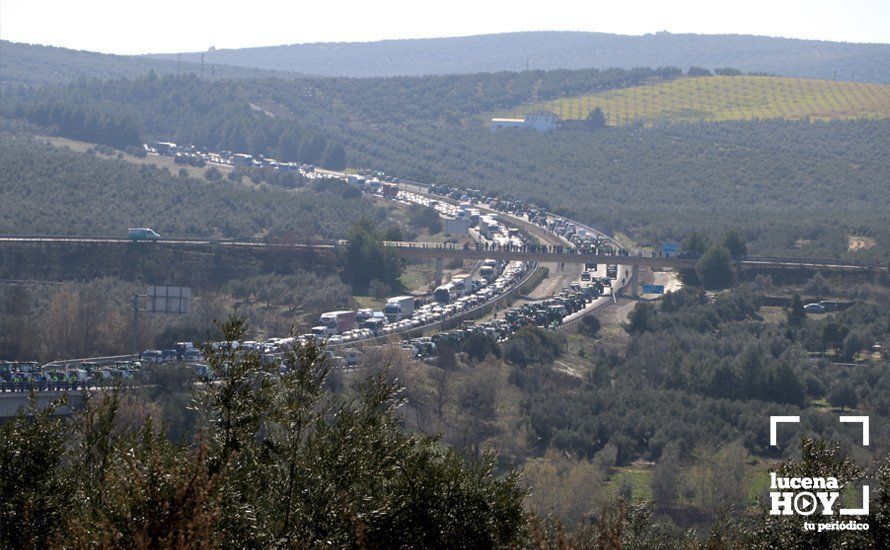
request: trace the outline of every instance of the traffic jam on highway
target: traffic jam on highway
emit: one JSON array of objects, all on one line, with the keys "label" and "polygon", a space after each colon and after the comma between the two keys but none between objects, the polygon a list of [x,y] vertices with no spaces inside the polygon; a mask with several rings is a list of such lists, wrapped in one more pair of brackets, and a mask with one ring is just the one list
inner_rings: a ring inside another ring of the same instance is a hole
[{"label": "traffic jam on highway", "polygon": [[[386,341],[396,334],[408,335],[400,345],[418,359],[436,356],[437,344],[446,341],[455,345],[477,332],[501,341],[506,340],[519,328],[529,325],[550,329],[592,311],[600,297],[611,297],[612,284],[620,275],[618,265],[586,264],[578,279],[552,297],[506,310],[503,317],[477,321],[477,315],[485,315],[490,304],[521,285],[536,267],[533,263],[520,261],[503,262],[487,258],[467,272],[455,274],[428,295],[405,295],[388,298],[381,310],[364,309],[324,312],[309,332],[295,337],[273,338],[263,342],[242,342],[237,345],[272,358],[278,357],[287,348],[306,342],[324,343],[335,365],[354,366],[360,361],[361,352],[351,346],[360,342]],[[490,197],[479,191],[440,186],[430,188],[427,193],[400,189],[398,180],[382,178],[382,174],[356,175],[314,170],[304,173],[308,177],[338,177],[357,187],[365,193],[406,204],[434,208],[443,220],[465,228],[477,247],[488,250],[525,250],[542,246],[516,227],[509,227],[510,220],[531,223],[549,232],[559,244],[546,245],[555,250],[582,249],[590,253],[617,254],[621,249],[608,238],[569,220],[549,214],[542,208],[520,201]],[[435,332],[427,336],[412,336],[424,332]],[[462,246],[470,246],[469,239]]]},{"label": "traffic jam on highway", "polygon": [[[428,295],[391,296],[380,310],[366,309],[324,312],[319,318],[318,324],[302,335],[235,343],[239,350],[258,352],[270,361],[278,361],[286,349],[308,342],[324,344],[334,365],[348,367],[360,363],[361,352],[351,346],[360,342],[387,341],[399,333],[407,336],[400,345],[413,356],[422,359],[436,356],[439,343],[458,344],[471,335],[481,333],[503,342],[521,327],[530,325],[550,329],[589,313],[607,297],[612,297],[612,285],[621,274],[617,265],[586,264],[578,278],[549,298],[528,302],[481,321],[475,320],[488,314],[492,304],[518,287],[530,276],[536,265],[530,262],[486,260],[477,263],[469,272],[455,274]],[[403,184],[380,173],[359,175],[317,170],[312,166],[295,167],[307,178],[340,178],[367,194],[408,205],[434,208],[445,222],[466,231],[467,238],[462,246],[486,250],[539,251],[617,255],[623,250],[609,238],[575,222],[552,214],[534,204],[507,198],[489,196],[480,191],[440,185],[426,188],[417,185]],[[64,363],[41,367],[34,363],[0,363],[0,381],[8,385],[58,382],[96,384],[136,376],[144,365],[177,361],[190,363],[200,377],[208,373],[201,354],[191,342],[177,344],[177,349],[144,351],[136,361]],[[521,223],[533,224],[551,235],[548,243],[533,238],[515,226]],[[216,162],[232,159],[208,154],[208,158]],[[244,155],[235,155],[236,162],[247,162]]]}]

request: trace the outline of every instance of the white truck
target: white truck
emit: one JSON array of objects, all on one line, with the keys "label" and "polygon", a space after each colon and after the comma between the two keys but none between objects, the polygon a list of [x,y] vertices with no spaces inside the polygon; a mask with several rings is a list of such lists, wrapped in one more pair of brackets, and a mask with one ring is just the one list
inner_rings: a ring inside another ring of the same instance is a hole
[{"label": "white truck", "polygon": [[469,284],[471,280],[467,274],[460,274],[452,277],[451,282],[455,296],[456,297],[462,297],[472,292],[470,289]]},{"label": "white truck", "polygon": [[356,311],[335,311],[323,313],[319,319],[319,326],[326,326],[329,334],[339,334],[354,329],[356,325]]},{"label": "white truck", "polygon": [[389,298],[383,308],[383,312],[388,322],[392,323],[410,317],[414,312],[414,300],[413,296],[398,296]]}]

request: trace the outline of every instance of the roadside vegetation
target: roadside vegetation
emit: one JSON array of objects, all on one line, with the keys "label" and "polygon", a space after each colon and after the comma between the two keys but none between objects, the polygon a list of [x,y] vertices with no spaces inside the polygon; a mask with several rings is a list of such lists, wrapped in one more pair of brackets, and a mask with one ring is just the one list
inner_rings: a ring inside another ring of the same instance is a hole
[{"label": "roadside vegetation", "polygon": [[[354,131],[347,143],[354,160],[408,179],[459,184],[526,199],[608,232],[624,232],[640,243],[680,242],[690,231],[699,229],[717,237],[733,226],[748,240],[750,253],[815,257],[843,257],[885,260],[890,249],[890,203],[884,190],[884,175],[890,168],[884,151],[890,140],[890,120],[813,123],[794,121],[742,121],[649,128],[609,128],[593,132],[579,129],[560,130],[547,135],[520,131],[491,134],[484,128],[445,128],[419,123],[408,131],[395,125],[380,130],[386,137],[378,140],[377,130]],[[849,236],[868,236],[875,245],[850,249]]]}]

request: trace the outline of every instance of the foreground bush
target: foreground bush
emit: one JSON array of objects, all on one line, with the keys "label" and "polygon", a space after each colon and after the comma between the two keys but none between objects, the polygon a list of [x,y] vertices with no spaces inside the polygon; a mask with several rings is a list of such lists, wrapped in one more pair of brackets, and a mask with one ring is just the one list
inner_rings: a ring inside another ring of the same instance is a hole
[{"label": "foreground bush", "polygon": [[[357,399],[345,402],[324,389],[329,368],[322,350],[311,346],[286,356],[287,373],[265,365],[258,355],[206,349],[207,361],[217,380],[196,385],[193,405],[202,419],[195,443],[185,446],[171,444],[149,415],[137,423],[124,419],[122,404],[129,398],[118,391],[90,396],[84,409],[71,419],[57,418],[48,409],[7,422],[0,433],[0,547],[87,546],[162,547],[495,547],[517,542],[524,520],[521,504],[524,495],[513,474],[502,480],[494,478],[492,461],[468,465],[452,451],[443,451],[433,439],[404,434],[393,411],[399,403],[396,388],[377,376],[365,382]],[[241,320],[232,320],[220,326],[228,341],[242,340],[246,328]]]}]

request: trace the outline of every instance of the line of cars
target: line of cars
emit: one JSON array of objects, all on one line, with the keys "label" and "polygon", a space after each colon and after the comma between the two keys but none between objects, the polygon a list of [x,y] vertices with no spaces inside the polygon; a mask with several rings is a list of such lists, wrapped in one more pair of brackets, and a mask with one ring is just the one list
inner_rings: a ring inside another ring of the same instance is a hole
[{"label": "line of cars", "polygon": [[482,334],[500,342],[508,340],[516,331],[525,326],[532,325],[546,329],[551,329],[563,324],[566,318],[582,310],[599,297],[607,294],[607,288],[611,287],[613,277],[595,277],[595,267],[591,270],[585,270],[579,280],[571,283],[554,297],[507,309],[502,318],[496,318],[480,323],[470,320],[463,321],[458,328],[439,332],[431,336],[410,339],[403,342],[401,346],[415,357],[421,359],[437,355],[437,348],[444,343],[456,347],[473,334]]},{"label": "line of cars", "polygon": [[335,311],[323,313],[319,319],[319,324],[308,333],[301,335],[299,339],[305,341],[325,342],[329,347],[410,330],[448,319],[482,305],[507,291],[523,279],[530,266],[524,262],[511,262],[505,266],[495,260],[486,260],[485,267],[491,268],[492,280],[464,275],[454,276],[449,282],[439,287],[429,296],[397,296],[389,299],[381,310]]},{"label": "line of cars", "polygon": [[[493,260],[486,260],[479,270],[479,277],[457,276],[437,289],[430,298],[396,297],[389,300],[382,310],[337,311],[324,313],[312,331],[297,338],[273,338],[263,342],[242,342],[240,346],[271,356],[300,341],[312,339],[334,346],[408,330],[440,321],[478,306],[505,292],[521,280],[531,265],[523,262],[513,262],[503,265]],[[303,166],[292,163],[278,163],[271,159],[248,159],[246,155],[227,152],[215,153],[158,142],[146,148],[153,153],[170,155],[181,154],[195,154],[214,162],[237,165],[262,163],[276,169],[298,170],[308,177],[339,177],[363,191],[390,199],[433,207],[445,218],[466,218],[478,231],[478,238],[503,248],[509,245],[520,247],[525,244],[517,229],[504,227],[494,215],[481,213],[475,204],[483,204],[492,209],[519,217],[523,217],[545,229],[568,240],[577,246],[606,247],[612,243],[562,218],[549,214],[541,207],[519,200],[487,196],[480,191],[442,186],[429,187],[430,193],[462,201],[459,205],[398,189],[398,181],[381,173],[356,176],[329,172],[319,173],[311,166]],[[154,363],[174,360],[201,361],[200,353],[194,350],[185,355],[180,352],[174,357],[170,350],[145,350],[143,363]],[[495,320],[479,325],[468,325],[460,334],[480,331],[501,338],[507,338],[513,329],[506,320]],[[425,338],[407,340],[404,345],[416,350],[419,357],[434,352],[437,338],[458,338],[453,330]],[[135,228],[130,238],[159,238],[156,233],[152,236],[147,228]],[[395,305],[397,310],[396,315],[386,313]],[[566,300],[558,295],[554,300]]]},{"label": "line of cars", "polygon": [[617,254],[622,250],[614,241],[585,227],[571,220],[549,213],[542,207],[531,202],[505,197],[488,196],[479,190],[443,185],[432,185],[428,187],[429,193],[470,204],[483,204],[491,209],[525,219],[569,241],[577,251],[584,253]]},{"label": "line of cars", "polygon": [[143,369],[143,363],[139,361],[117,361],[110,363],[101,363],[93,361],[76,362],[43,366],[35,362],[0,361],[0,390],[11,391],[26,391],[35,384],[38,389],[50,389],[70,387],[94,386],[132,379]]},{"label": "line of cars", "polygon": [[142,352],[140,358],[143,363],[163,363],[171,361],[175,361],[194,362],[204,360],[199,348],[198,350],[192,342],[177,342],[172,349],[149,349]]},{"label": "line of cars", "polygon": [[[444,320],[477,307],[499,296],[520,282],[531,266],[528,262],[511,262],[504,264],[495,260],[484,260],[477,277],[470,273],[453,276],[450,281],[436,288],[431,296],[397,296],[389,298],[381,310],[337,311],[322,313],[318,325],[298,338],[305,341],[312,340],[335,346],[411,330]],[[447,202],[432,200],[422,195],[402,190],[386,193],[389,184],[381,185],[379,178],[348,174],[346,181],[366,193],[383,196],[391,200],[433,208],[444,218],[465,218],[474,226],[480,227],[480,239],[514,244],[518,247],[524,243],[517,230],[505,227],[489,216],[483,218],[478,210],[470,209],[465,205],[457,206]]]},{"label": "line of cars", "polygon": [[192,145],[182,145],[171,142],[155,141],[142,145],[148,154],[156,154],[162,156],[173,157],[175,163],[203,168],[207,162],[225,166],[244,167],[262,167],[277,170],[299,171],[305,173],[312,173],[315,169],[313,165],[281,161],[261,155],[253,155],[245,153],[239,153],[226,150],[218,151],[211,151],[204,147]]},{"label": "line of cars", "polygon": [[[334,356],[350,364],[355,351],[343,345],[414,329],[445,320],[480,306],[506,292],[522,280],[533,264],[525,262],[510,262],[506,264],[495,260],[486,260],[479,266],[478,274],[471,273],[455,275],[446,283],[440,286],[429,296],[396,296],[388,299],[381,310],[361,309],[357,311],[346,310],[326,312],[321,315],[317,324],[310,331],[295,338],[269,339],[259,351],[268,354],[280,353],[285,347],[311,341],[324,344],[347,357]],[[346,180],[363,191],[393,200],[433,207],[444,217],[463,217],[469,219],[471,224],[478,226],[483,217],[479,212],[464,205],[456,206],[444,201],[431,201],[423,195],[393,189],[375,177],[348,175]],[[480,231],[481,239],[520,246],[524,243],[517,230],[500,225],[492,216],[486,216],[487,226]],[[403,346],[419,357],[435,355],[435,341],[439,335],[404,340]],[[506,335],[508,327],[501,321],[475,329]]]},{"label": "line of cars", "polygon": [[[591,281],[588,275],[588,282],[578,281],[573,282],[554,297],[535,302],[530,302],[518,307],[508,309],[505,313],[505,318],[509,325],[511,330],[515,331],[524,326],[531,325],[546,329],[554,328],[562,324],[567,317],[582,310],[599,297],[605,294],[605,288],[612,285],[610,281],[608,285],[601,281]],[[589,274],[589,270],[584,272]]]}]

